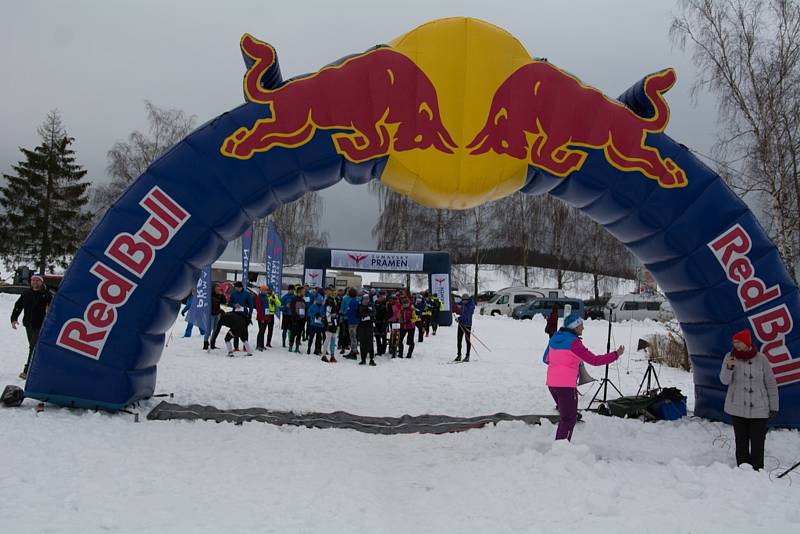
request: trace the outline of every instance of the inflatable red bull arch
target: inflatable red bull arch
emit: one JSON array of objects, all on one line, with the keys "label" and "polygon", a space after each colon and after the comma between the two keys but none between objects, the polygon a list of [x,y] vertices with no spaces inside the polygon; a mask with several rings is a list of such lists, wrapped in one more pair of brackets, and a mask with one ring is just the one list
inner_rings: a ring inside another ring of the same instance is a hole
[{"label": "inflatable red bull arch", "polygon": [[475,19],[454,18],[432,21],[388,43],[339,60],[311,74],[283,81],[274,47],[246,34],[240,43],[245,63],[244,104],[205,123],[157,160],[127,190],[94,229],[74,258],[43,326],[26,385],[27,396],[69,406],[116,410],[153,394],[165,336],[177,316],[180,301],[192,288],[202,268],[220,256],[226,245],[259,218],[313,190],[324,189],[343,179],[355,185],[377,180],[423,204],[441,208],[467,208],[516,192],[554,195],[605,226],[645,264],[671,302],[687,338],[693,365],[697,415],[723,420],[724,389],[717,376],[733,333],[747,326],[770,361],[780,389],[781,411],[771,424],[800,427],[800,335],[793,322],[800,309],[799,293],[776,250],[750,210],[709,167],[664,133],[670,115],[664,95],[677,80],[672,68],[647,75],[615,100],[546,61],[534,59],[515,38],[500,28]]}]

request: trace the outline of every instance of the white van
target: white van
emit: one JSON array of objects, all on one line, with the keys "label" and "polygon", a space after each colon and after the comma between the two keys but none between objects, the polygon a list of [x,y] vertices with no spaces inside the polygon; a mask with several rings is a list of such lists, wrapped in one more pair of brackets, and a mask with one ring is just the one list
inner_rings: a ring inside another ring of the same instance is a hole
[{"label": "white van", "polygon": [[674,313],[670,304],[663,295],[629,294],[625,295],[616,295],[611,297],[603,311],[605,319],[609,320],[609,314],[612,321],[637,320],[641,320],[648,319],[660,321],[668,321],[674,319]]},{"label": "white van", "polygon": [[508,287],[500,290],[486,303],[479,307],[479,313],[482,315],[489,315],[493,316],[502,315],[511,316],[513,310],[517,307],[538,298],[564,298],[565,296],[563,289],[536,288],[526,287]]}]

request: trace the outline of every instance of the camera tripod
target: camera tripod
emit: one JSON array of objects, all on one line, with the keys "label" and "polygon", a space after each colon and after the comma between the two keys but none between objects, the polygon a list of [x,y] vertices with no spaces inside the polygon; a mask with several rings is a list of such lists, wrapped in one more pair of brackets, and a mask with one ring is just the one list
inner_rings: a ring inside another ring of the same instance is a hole
[{"label": "camera tripod", "polygon": [[[605,367],[604,377],[599,382],[599,387],[590,401],[586,409],[590,411],[592,410],[592,405],[596,402],[600,404],[595,411],[602,414],[606,414],[610,413],[607,407],[607,395],[609,383],[621,398],[623,395],[619,388],[608,378],[609,366],[607,363]],[[612,316],[613,310],[609,306],[608,310],[609,316],[608,324],[607,347],[607,352],[610,352],[612,327]],[[601,391],[603,392],[601,400],[597,398]]]}]

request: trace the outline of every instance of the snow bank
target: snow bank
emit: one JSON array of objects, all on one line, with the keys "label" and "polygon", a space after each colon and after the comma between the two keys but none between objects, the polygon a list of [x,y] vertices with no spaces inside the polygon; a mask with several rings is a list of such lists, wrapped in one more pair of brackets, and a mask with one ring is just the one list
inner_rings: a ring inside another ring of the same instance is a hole
[{"label": "snow bank", "polygon": [[[646,424],[585,413],[572,443],[553,443],[554,426],[511,423],[450,435],[375,436],[347,430],[316,430],[251,423],[240,426],[202,422],[147,422],[143,416],[156,400],[142,404],[140,424],[127,414],[111,415],[50,407],[37,414],[31,400],[18,409],[0,409],[0,481],[0,523],[5,530],[23,532],[520,532],[684,532],[796,531],[800,526],[800,474],[778,482],[768,471],[798,461],[800,434],[796,431],[770,432],[767,442],[767,469],[762,474],[734,467],[731,427],[698,419]],[[476,345],[475,363],[452,365],[456,330],[447,327],[417,347],[411,360],[378,359],[378,367],[360,367],[348,361],[326,366],[312,356],[290,354],[279,348],[244,359],[199,351],[201,338],[179,339],[185,323],[178,321],[159,368],[158,391],[175,393],[174,402],[311,411],[344,410],[369,416],[435,413],[466,416],[502,411],[513,413],[553,413],[553,402],[543,385],[544,320],[518,322],[504,317],[476,317],[475,332],[492,350]],[[24,331],[0,330],[0,384],[17,383],[26,350]],[[610,367],[610,378],[627,394],[635,393],[647,362],[640,354]],[[663,329],[650,321],[614,325],[614,344],[635,345],[638,338]],[[658,371],[662,384],[681,388],[694,404],[690,373],[661,367]],[[606,322],[587,321],[586,344],[597,351],[605,350]],[[14,297],[0,294],[0,313],[9,316]],[[584,408],[595,389],[584,385],[579,407]],[[603,369],[589,368],[596,378]]]}]

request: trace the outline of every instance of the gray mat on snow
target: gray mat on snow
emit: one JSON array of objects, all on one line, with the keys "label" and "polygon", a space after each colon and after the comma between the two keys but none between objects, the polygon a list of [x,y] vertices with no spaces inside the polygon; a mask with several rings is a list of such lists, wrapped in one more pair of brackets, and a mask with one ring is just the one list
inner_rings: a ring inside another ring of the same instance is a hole
[{"label": "gray mat on snow", "polygon": [[558,416],[542,415],[512,415],[504,413],[473,417],[452,417],[444,415],[430,415],[391,417],[372,417],[356,415],[341,411],[330,413],[298,413],[257,408],[221,410],[211,406],[194,405],[184,406],[163,401],[147,415],[147,420],[207,420],[219,422],[232,422],[238,424],[248,421],[264,422],[280,426],[284,425],[303,426],[310,428],[346,428],[374,434],[396,434],[419,433],[441,434],[452,432],[459,432],[482,427],[490,423],[496,424],[501,421],[522,421],[528,424],[539,424],[543,418],[558,423]]}]

